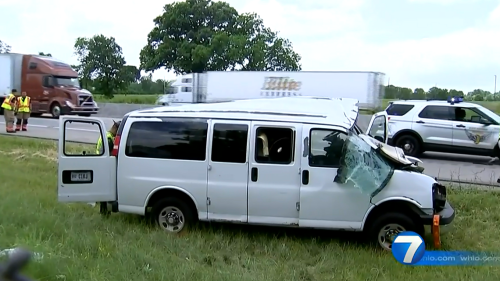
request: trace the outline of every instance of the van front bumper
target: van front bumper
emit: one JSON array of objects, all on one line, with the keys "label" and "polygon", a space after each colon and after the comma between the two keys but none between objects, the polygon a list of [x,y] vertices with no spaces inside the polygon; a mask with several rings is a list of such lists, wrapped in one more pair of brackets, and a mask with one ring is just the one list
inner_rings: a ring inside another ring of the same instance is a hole
[{"label": "van front bumper", "polygon": [[424,234],[426,238],[430,238],[433,240],[435,248],[439,248],[441,244],[441,234],[443,234],[450,231],[452,227],[452,223],[455,217],[455,211],[448,201],[447,201],[443,210],[440,212],[433,215],[420,215],[423,224],[425,233]]}]

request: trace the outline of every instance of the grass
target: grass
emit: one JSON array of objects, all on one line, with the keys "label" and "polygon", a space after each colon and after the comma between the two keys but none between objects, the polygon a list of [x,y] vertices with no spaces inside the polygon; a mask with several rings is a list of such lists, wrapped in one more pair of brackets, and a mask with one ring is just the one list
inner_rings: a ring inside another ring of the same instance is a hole
[{"label": "grass", "polygon": [[[492,280],[500,278],[500,267],[426,267],[412,268],[397,263],[391,254],[357,241],[356,235],[341,235],[336,233],[259,227],[249,227],[213,224],[204,224],[182,236],[167,235],[153,227],[140,217],[114,213],[108,218],[100,217],[97,209],[85,204],[63,204],[56,201],[57,148],[55,142],[37,140],[8,136],[0,136],[0,179],[0,212],[0,249],[24,246],[44,256],[39,262],[32,262],[25,273],[37,280],[132,280],[136,281],[147,280],[253,281],[262,280],[284,281],[349,280]],[[463,250],[494,251],[500,249],[500,239],[497,226],[500,219],[500,192],[472,190],[465,188],[461,190],[451,190],[449,196],[457,211],[454,231],[443,236],[443,248],[449,250]],[[90,150],[94,146],[74,144],[70,147],[74,151]]]},{"label": "grass", "polygon": [[95,95],[94,97],[97,102],[110,103],[116,103],[137,104],[155,104],[157,100],[158,96],[159,95],[151,95],[135,94],[137,95],[131,94],[133,95],[116,95],[111,99],[104,97],[106,96],[100,95]]}]

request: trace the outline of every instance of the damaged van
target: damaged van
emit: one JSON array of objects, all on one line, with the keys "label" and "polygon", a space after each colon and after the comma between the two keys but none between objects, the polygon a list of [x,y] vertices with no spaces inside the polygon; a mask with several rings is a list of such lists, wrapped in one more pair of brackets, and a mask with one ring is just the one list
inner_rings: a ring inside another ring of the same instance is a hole
[{"label": "damaged van", "polygon": [[63,202],[101,202],[101,213],[120,212],[149,216],[165,231],[171,233],[182,232],[198,221],[209,221],[364,232],[368,238],[390,251],[394,236],[403,231],[414,231],[423,235],[429,234],[439,246],[440,235],[446,226],[452,223],[456,213],[447,200],[446,188],[431,177],[424,174],[416,159],[406,157],[401,149],[387,145],[387,116],[384,112],[373,116],[365,134],[355,125],[359,112],[356,100],[307,97],[285,97],[283,98],[246,100],[209,104],[193,104],[177,107],[161,107],[131,112],[122,119],[112,150],[105,145],[102,151],[85,151],[74,153],[65,147],[66,130],[74,123],[93,124],[100,133],[95,136],[105,138],[107,129],[101,119],[64,116],[60,119],[58,189],[58,201]]}]

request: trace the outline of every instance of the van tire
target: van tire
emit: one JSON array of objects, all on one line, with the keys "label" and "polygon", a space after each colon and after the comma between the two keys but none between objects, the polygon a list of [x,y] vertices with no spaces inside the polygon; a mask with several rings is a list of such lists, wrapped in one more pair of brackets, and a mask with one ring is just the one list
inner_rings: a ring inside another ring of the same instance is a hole
[{"label": "van tire", "polygon": [[372,225],[367,229],[369,229],[367,235],[370,243],[376,244],[384,250],[391,251],[392,245],[392,241],[387,241],[390,239],[394,239],[397,234],[404,231],[413,231],[421,235],[422,234],[418,227],[412,219],[411,217],[403,213],[397,213],[389,212],[381,215],[373,221]]},{"label": "van tire", "polygon": [[61,106],[56,102],[55,102],[51,105],[50,109],[50,113],[52,116],[54,118],[58,119],[60,117],[61,113]]},{"label": "van tire", "polygon": [[[169,197],[160,200],[153,205],[151,212],[151,218],[155,224],[159,226],[163,230],[168,233],[176,234],[185,232],[195,225],[195,215],[193,211],[187,203],[182,200],[175,197]],[[169,224],[168,217],[173,220]],[[181,223],[180,229],[178,229]]]}]

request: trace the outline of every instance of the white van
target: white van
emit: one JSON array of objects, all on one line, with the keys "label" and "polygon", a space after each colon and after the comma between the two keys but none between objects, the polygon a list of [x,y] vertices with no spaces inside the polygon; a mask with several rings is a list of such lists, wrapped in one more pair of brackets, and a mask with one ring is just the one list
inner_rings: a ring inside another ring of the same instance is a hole
[{"label": "white van", "polygon": [[439,239],[440,226],[448,225],[454,220],[455,212],[446,199],[446,188],[422,173],[422,169],[407,159],[400,149],[385,144],[376,140],[387,141],[387,115],[383,112],[373,117],[367,130],[382,133],[378,136],[363,135],[355,124],[358,113],[357,100],[307,97],[284,97],[286,98],[245,100],[212,104],[195,104],[178,107],[162,107],[131,112],[123,118],[112,151],[107,146],[99,155],[92,151],[70,156],[65,150],[65,131],[71,122],[91,123],[98,126],[103,140],[106,134],[105,124],[98,118],[62,116],[60,122],[58,186],[59,202],[102,202],[113,211],[144,215],[148,214],[167,232],[180,232],[198,220],[367,232],[371,240],[390,250],[394,235],[406,229],[423,234],[429,233],[434,220],[433,237]]}]

